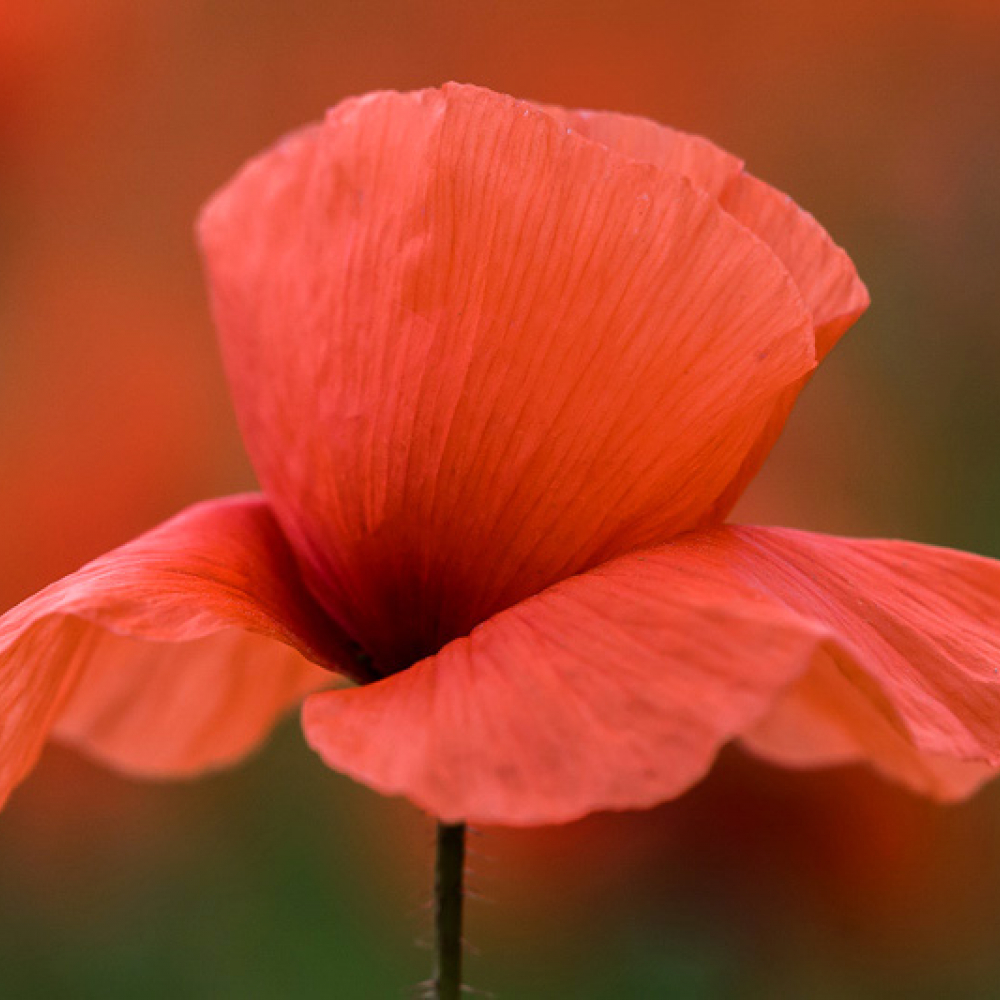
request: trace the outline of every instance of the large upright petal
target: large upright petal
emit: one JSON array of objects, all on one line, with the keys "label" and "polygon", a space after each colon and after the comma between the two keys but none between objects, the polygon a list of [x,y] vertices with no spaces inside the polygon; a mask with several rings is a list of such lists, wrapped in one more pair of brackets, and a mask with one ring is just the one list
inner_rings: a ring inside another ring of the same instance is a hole
[{"label": "large upright petal", "polygon": [[865,759],[912,787],[943,798],[967,794],[1000,764],[1000,562],[914,544],[849,540],[771,529],[723,528],[688,534],[667,546],[627,556],[555,586],[499,615],[406,672],[362,688],[311,695],[304,708],[305,735],[325,761],[384,793],[404,795],[442,819],[511,824],[557,823],[596,809],[644,807],[679,794],[706,771],[721,743],[745,733],[756,751],[795,766]]},{"label": "large upright petal", "polygon": [[125,770],[152,775],[187,773],[227,763],[247,752],[267,731],[277,715],[307,692],[331,681],[330,673],[315,664],[350,669],[350,662],[339,638],[299,580],[293,558],[265,502],[248,495],[197,505],[130,543],[111,552],[17,606],[0,619],[0,804],[34,763],[45,739],[52,733]]},{"label": "large upright petal", "polygon": [[239,416],[258,475],[319,599],[387,673],[414,662],[490,615],[560,579],[641,545],[661,542],[698,522],[737,472],[780,392],[813,366],[810,317],[786,269],[763,243],[679,174],[637,162],[581,136],[530,105],[474,88],[452,86],[414,94],[379,94],[343,103],[319,126],[302,131],[251,164],[208,207],[200,223],[216,313]]}]

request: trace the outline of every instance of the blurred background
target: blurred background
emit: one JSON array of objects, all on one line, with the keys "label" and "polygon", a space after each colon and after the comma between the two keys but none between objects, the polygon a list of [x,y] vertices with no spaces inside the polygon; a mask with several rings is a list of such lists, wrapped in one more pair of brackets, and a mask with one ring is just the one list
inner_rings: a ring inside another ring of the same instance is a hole
[{"label": "blurred background", "polygon": [[[456,78],[543,101],[637,112],[713,138],[812,211],[850,252],[871,290],[874,305],[808,388],[781,443],[739,512],[740,519],[842,533],[907,537],[1000,556],[1000,12],[995,0],[661,2],[348,0],[0,0],[0,609],[197,499],[253,487],[222,378],[191,233],[197,207],[248,156],[345,96],[379,87],[414,88]],[[684,799],[645,813],[602,816],[542,831],[484,831],[474,840],[473,887],[487,899],[469,904],[470,982],[504,1000],[647,998],[986,998],[1000,996],[1000,786],[959,807],[936,808],[855,769],[813,774],[781,773],[727,750],[712,776]],[[245,768],[187,785],[134,784],[54,746],[0,817],[0,995],[13,998],[405,998],[426,974],[432,826],[405,803],[383,800],[322,768],[290,720]]]}]

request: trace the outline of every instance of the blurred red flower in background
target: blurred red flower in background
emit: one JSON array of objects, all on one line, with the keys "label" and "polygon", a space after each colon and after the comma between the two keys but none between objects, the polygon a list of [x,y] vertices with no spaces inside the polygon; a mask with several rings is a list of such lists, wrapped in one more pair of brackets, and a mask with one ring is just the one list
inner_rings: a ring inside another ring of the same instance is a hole
[{"label": "blurred red flower in background", "polygon": [[24,603],[0,621],[0,776],[4,795],[31,767],[49,731],[130,772],[183,774],[230,761],[252,746],[287,705],[329,681],[325,666],[363,685],[311,696],[305,708],[306,735],[328,763],[383,791],[403,794],[441,818],[512,824],[558,822],[601,808],[645,806],[678,794],[704,774],[721,745],[740,733],[757,752],[792,766],[865,758],[916,789],[944,798],[967,794],[999,761],[1000,564],[944,549],[719,525],[765,457],[811,369],[868,303],[851,264],[812,219],[708,142],[625,116],[536,108],[472,87],[381,95],[348,102],[255,161],[209,205],[200,225],[237,413],[264,493],[201,504]]}]

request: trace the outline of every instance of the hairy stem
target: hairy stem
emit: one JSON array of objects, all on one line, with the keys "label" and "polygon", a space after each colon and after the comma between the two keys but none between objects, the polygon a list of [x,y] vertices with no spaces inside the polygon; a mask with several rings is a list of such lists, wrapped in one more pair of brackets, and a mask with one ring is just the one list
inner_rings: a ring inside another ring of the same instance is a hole
[{"label": "hairy stem", "polygon": [[465,824],[452,825],[439,823],[437,827],[435,894],[435,945],[434,1000],[459,1000],[462,986],[462,928],[464,895],[463,882],[465,859]]}]

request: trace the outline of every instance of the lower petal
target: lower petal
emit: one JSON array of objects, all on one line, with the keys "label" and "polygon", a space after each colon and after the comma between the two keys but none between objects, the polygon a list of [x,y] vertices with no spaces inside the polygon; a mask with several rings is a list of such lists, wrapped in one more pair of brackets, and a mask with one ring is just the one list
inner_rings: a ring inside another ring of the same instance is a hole
[{"label": "lower petal", "polygon": [[345,649],[300,582],[292,556],[264,500],[250,495],[200,504],[35,595],[0,618],[0,804],[32,766],[50,734],[64,739],[127,771],[159,775],[189,773],[231,762],[263,738],[277,716],[306,693],[331,681],[330,669],[350,665]]},{"label": "lower petal", "polygon": [[871,761],[883,774],[931,797],[947,800],[967,797],[1000,767],[1000,562],[951,550],[905,542],[845,539],[781,529],[735,528],[724,533],[734,573],[755,581],[767,595],[837,631],[837,650],[820,659],[743,741],[761,756],[789,766],[821,766],[859,760]]},{"label": "lower petal", "polygon": [[994,774],[994,768],[982,761],[954,759],[920,751],[838,667],[832,656],[821,656],[805,676],[780,698],[764,719],[741,737],[741,744],[750,752],[777,765],[795,769],[822,768],[863,762],[873,764],[881,774],[919,793],[947,802],[967,798]]},{"label": "lower petal", "polygon": [[387,794],[402,794],[443,820],[526,825],[566,821],[598,809],[643,807],[679,795],[706,772],[720,746],[739,733],[760,753],[796,767],[868,759],[887,774],[935,797],[953,798],[970,793],[1000,762],[1000,562],[909,543],[841,539],[777,529],[723,528],[685,536],[670,545],[623,558],[549,589],[496,617],[409,670],[368,687],[310,696],[303,715],[307,738],[328,764]]},{"label": "lower petal", "polygon": [[385,794],[400,794],[445,821],[530,825],[569,821],[594,810],[645,807],[678,795],[706,774],[720,746],[763,716],[779,693],[807,669],[824,632],[782,608],[762,603],[751,587],[704,575],[697,547],[675,545],[627,557],[558,585],[502,613],[410,669],[370,686],[313,695],[305,702],[304,723],[307,739],[328,764]]},{"label": "lower petal", "polygon": [[178,644],[129,639],[103,630],[92,630],[85,640],[88,662],[53,727],[52,737],[77,747],[106,764],[126,772],[149,777],[178,777],[233,763],[251,751],[269,731],[278,717],[309,693],[334,681],[329,672],[304,659],[296,649],[261,635],[232,628]]}]

